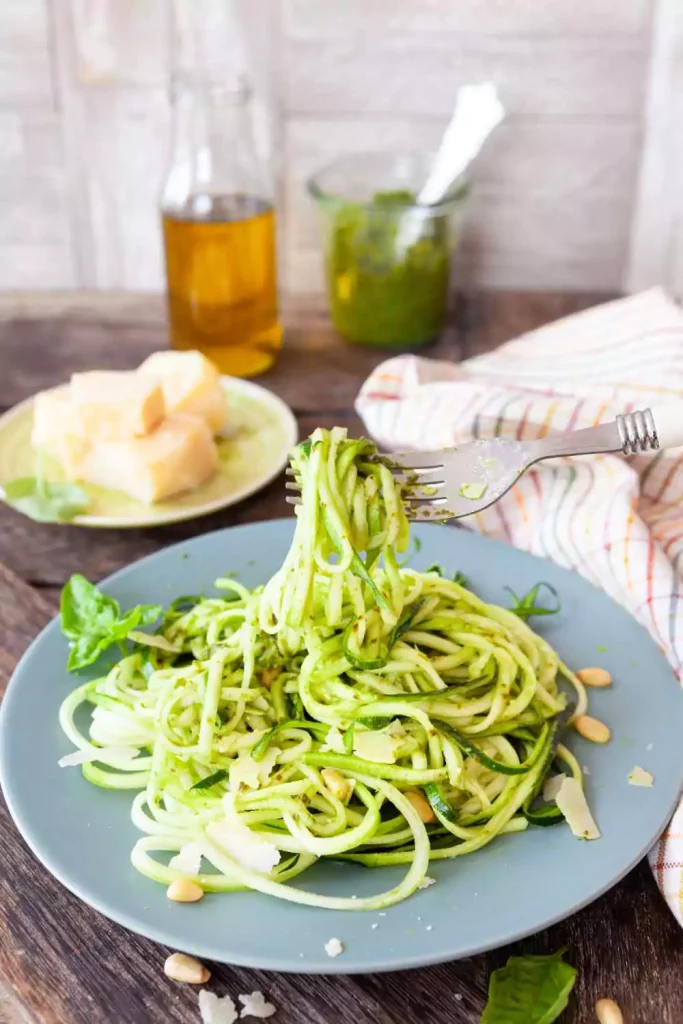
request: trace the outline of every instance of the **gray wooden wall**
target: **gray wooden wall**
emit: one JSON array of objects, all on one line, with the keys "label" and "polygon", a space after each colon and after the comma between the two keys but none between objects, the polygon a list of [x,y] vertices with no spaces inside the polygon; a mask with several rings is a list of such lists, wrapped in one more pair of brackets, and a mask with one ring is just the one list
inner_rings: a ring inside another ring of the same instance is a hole
[{"label": "gray wooden wall", "polygon": [[[335,155],[361,149],[430,148],[437,144],[459,84],[485,78],[496,80],[510,115],[480,160],[461,272],[468,281],[502,287],[575,289],[620,287],[628,267],[646,125],[643,120],[651,72],[653,8],[669,0],[238,0],[250,42],[259,92],[270,112],[281,197],[280,222],[286,287],[304,292],[322,286],[315,216],[304,193],[305,176]],[[169,0],[0,0],[0,288],[69,287],[157,289],[162,286],[157,200],[168,145]]]}]

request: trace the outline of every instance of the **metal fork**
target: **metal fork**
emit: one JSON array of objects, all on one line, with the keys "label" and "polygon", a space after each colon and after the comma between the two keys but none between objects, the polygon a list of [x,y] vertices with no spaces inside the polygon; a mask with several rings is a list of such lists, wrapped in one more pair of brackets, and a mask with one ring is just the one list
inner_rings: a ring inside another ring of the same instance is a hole
[{"label": "metal fork", "polygon": [[[654,413],[649,409],[618,415],[614,421],[583,429],[552,434],[538,440],[518,441],[501,438],[476,440],[458,447],[431,451],[392,452],[385,456],[402,488],[405,508],[410,520],[435,522],[472,515],[495,503],[509,490],[526,470],[539,461],[556,457],[619,452],[628,455],[683,446],[683,405],[662,407]],[[297,492],[301,488],[289,467],[286,489]],[[291,504],[298,504],[301,498],[291,493],[286,499]]]}]

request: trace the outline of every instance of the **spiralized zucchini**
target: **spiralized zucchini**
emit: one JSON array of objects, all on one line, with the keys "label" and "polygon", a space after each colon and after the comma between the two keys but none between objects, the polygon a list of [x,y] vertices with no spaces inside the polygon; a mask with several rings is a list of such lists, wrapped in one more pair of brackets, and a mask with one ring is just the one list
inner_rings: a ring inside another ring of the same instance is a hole
[{"label": "spiralized zucchini", "polygon": [[[302,490],[293,542],[282,568],[265,586],[250,590],[231,578],[217,580],[220,597],[181,601],[168,610],[155,636],[134,635],[134,650],[102,678],[78,687],[63,703],[59,719],[68,738],[90,758],[81,768],[87,780],[103,788],[135,790],[131,819],[142,834],[131,854],[134,867],[161,884],[189,876],[206,891],[223,892],[249,888],[299,903],[346,910],[381,909],[408,897],[424,880],[429,862],[473,853],[501,834],[558,820],[553,808],[533,812],[531,806],[556,755],[558,726],[569,714],[557,680],[563,675],[576,690],[576,715],[586,711],[584,688],[549,645],[512,612],[483,602],[467,589],[435,572],[419,572],[398,561],[410,541],[400,486],[369,440],[347,440],[346,430],[318,431],[293,451],[291,463]],[[402,863],[408,867],[401,883],[370,898],[335,898],[304,891],[290,883],[320,858],[353,860],[371,867]],[[93,706],[88,739],[77,729],[73,716],[83,702]]]}]

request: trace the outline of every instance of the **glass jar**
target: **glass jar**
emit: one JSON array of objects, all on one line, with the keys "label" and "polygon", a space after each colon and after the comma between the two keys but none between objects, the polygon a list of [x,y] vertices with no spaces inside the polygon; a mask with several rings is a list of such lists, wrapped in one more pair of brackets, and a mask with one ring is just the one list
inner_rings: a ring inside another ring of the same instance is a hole
[{"label": "glass jar", "polygon": [[320,212],[328,294],[332,320],[339,333],[352,342],[365,345],[411,347],[426,344],[438,334],[445,320],[453,249],[458,242],[468,184],[463,178],[454,183],[445,199],[435,206],[420,206],[415,201],[431,170],[432,155],[364,153],[339,159],[308,180],[308,189]]},{"label": "glass jar", "polygon": [[235,376],[251,376],[267,370],[275,360],[282,339],[277,300],[275,222],[272,181],[268,166],[256,150],[251,90],[245,72],[203,59],[205,48],[197,43],[198,36],[204,44],[210,25],[201,21],[205,5],[176,0],[176,13],[182,8],[182,26],[192,45],[186,45],[172,81],[173,119],[171,160],[162,193],[161,206],[167,281],[167,297],[171,346],[178,349],[200,349],[224,372]]}]

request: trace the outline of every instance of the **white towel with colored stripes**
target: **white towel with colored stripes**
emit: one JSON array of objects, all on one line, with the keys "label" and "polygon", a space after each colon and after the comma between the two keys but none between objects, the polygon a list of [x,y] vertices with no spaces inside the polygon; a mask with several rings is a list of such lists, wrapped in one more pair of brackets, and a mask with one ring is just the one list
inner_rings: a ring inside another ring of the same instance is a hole
[{"label": "white towel with colored stripes", "polygon": [[[478,437],[502,436],[531,439],[552,431],[592,426],[623,412],[683,399],[683,311],[658,288],[585,311],[524,335],[493,352],[456,364],[403,355],[386,361],[366,380],[355,405],[371,436],[386,449],[446,447]],[[683,453],[679,450],[629,458],[611,455],[555,460],[534,466],[501,501],[467,520],[469,526],[580,573],[628,609],[652,634],[680,679],[683,673],[683,603],[680,599],[683,570]],[[683,925],[683,802],[649,857],[660,888],[679,922]]]}]

